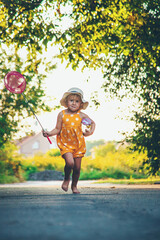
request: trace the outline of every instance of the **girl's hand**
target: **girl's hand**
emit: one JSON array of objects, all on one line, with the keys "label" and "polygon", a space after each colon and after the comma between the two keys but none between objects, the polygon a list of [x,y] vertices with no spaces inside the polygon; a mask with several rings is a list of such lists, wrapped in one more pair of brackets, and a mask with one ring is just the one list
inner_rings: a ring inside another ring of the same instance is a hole
[{"label": "girl's hand", "polygon": [[82,124],[86,125],[86,128],[84,132],[83,131],[83,135],[86,137],[89,136],[93,134],[95,129],[95,122],[90,118],[89,117],[89,116],[81,112],[80,113],[81,115],[80,116],[82,119]]},{"label": "girl's hand", "polygon": [[48,137],[49,135],[50,134],[46,131],[42,131],[42,133],[44,137]]},{"label": "girl's hand", "polygon": [[83,134],[85,137],[92,135],[94,133],[90,130],[92,129],[85,129],[85,133],[84,131]]}]

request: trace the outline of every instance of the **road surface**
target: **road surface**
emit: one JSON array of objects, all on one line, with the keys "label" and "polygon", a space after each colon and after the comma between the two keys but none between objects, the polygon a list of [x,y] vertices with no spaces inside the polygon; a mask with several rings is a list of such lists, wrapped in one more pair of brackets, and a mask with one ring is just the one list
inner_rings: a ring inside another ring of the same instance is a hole
[{"label": "road surface", "polygon": [[70,192],[65,193],[60,189],[61,182],[31,182],[29,183],[0,185],[0,240],[76,240],[152,240],[160,240],[160,185],[144,186],[130,186],[106,184],[92,184],[92,182],[79,182],[79,188],[82,194],[76,195]]}]

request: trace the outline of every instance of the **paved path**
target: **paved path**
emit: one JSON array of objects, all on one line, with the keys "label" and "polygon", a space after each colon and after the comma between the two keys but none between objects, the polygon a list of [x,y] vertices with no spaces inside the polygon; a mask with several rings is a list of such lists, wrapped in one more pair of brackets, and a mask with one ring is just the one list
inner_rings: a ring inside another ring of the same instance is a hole
[{"label": "paved path", "polygon": [[80,195],[73,195],[69,189],[69,193],[64,193],[60,188],[61,182],[29,182],[21,184],[14,184],[0,185],[0,240],[72,240],[102,240],[160,240],[160,185],[138,186],[134,186],[106,184],[95,184],[91,181],[89,182],[79,181]]}]

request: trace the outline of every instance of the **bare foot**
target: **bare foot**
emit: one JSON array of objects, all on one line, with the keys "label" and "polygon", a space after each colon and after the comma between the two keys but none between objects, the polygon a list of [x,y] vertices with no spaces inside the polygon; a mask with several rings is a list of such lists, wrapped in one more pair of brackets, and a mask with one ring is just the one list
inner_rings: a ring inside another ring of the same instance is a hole
[{"label": "bare foot", "polygon": [[80,192],[77,188],[77,186],[73,186],[73,184],[71,187],[73,194],[80,194]]},{"label": "bare foot", "polygon": [[68,190],[69,182],[71,181],[68,180],[64,180],[61,187],[66,193]]}]

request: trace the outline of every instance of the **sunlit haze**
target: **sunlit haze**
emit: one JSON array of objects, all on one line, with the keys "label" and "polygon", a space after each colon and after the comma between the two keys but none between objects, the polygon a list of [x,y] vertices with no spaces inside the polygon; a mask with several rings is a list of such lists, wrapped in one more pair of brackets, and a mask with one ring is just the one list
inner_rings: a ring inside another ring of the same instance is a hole
[{"label": "sunlit haze", "polygon": [[[53,107],[58,104],[64,92],[66,92],[69,88],[74,87],[78,87],[82,89],[84,93],[84,97],[90,104],[88,108],[84,112],[90,116],[96,123],[96,129],[93,135],[88,137],[87,140],[94,140],[103,139],[107,141],[110,140],[119,140],[123,139],[122,132],[132,131],[134,124],[126,120],[125,119],[125,115],[127,116],[128,112],[127,108],[132,104],[129,99],[122,102],[116,100],[108,99],[105,94],[101,87],[104,80],[100,71],[86,70],[82,73],[79,69],[75,71],[70,68],[65,68],[66,64],[61,64],[59,63],[56,68],[49,77],[46,81],[46,84],[45,84],[47,96],[51,98],[51,101],[48,103]],[[44,113],[37,117],[39,117],[45,129],[50,130],[54,128],[56,124],[57,115],[63,108],[61,109],[51,111],[53,112]],[[90,99],[94,92],[97,90],[100,103],[98,110],[91,101]]]}]

